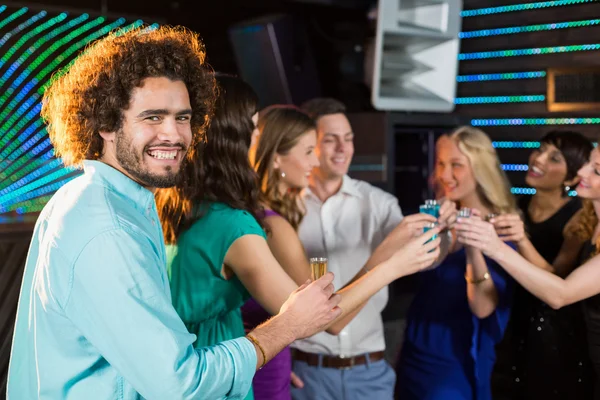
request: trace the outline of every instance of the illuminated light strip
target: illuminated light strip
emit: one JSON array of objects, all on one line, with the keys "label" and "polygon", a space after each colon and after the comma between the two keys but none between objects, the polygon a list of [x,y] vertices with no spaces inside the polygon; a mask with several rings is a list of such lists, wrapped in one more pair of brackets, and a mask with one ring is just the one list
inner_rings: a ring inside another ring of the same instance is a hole
[{"label": "illuminated light strip", "polygon": [[38,179],[45,174],[53,170],[62,165],[62,160],[56,159],[51,161],[44,166],[35,170],[29,174],[17,180],[8,186],[0,190],[0,196],[9,193],[10,191],[18,189]]},{"label": "illuminated light strip", "polygon": [[523,11],[544,8],[556,7],[594,2],[597,0],[557,0],[553,1],[545,1],[541,2],[517,4],[506,6],[493,7],[467,10],[463,10],[461,13],[461,17],[469,17],[502,13],[519,11]]},{"label": "illuminated light strip", "polygon": [[[501,166],[504,171],[528,171],[528,165],[526,164],[502,164]],[[0,190],[0,194],[2,194],[2,193]]]},{"label": "illuminated light strip", "polygon": [[546,71],[531,71],[529,72],[517,72],[505,73],[485,74],[465,75],[457,76],[457,82],[471,82],[486,81],[503,80],[526,79],[542,78],[546,76]]},{"label": "illuminated light strip", "polygon": [[41,211],[52,197],[54,195],[46,195],[44,196],[14,204],[6,208],[6,211],[15,211],[19,214],[24,214],[24,213]]},{"label": "illuminated light strip", "polygon": [[[50,28],[56,24],[63,21],[67,17],[67,13],[62,13],[57,16],[45,22],[21,37],[18,42],[11,46],[0,60],[0,67],[6,63],[25,43],[45,30]],[[34,43],[33,45],[27,48],[28,52],[24,55],[29,55],[38,48]]]},{"label": "illuminated light strip", "polygon": [[[73,28],[89,18],[88,14],[83,14],[80,16],[65,23],[46,34],[32,45],[25,49],[27,50],[15,63],[14,62],[0,79],[0,86],[3,86],[11,75],[32,55],[43,45],[48,42],[53,40],[57,36]],[[11,48],[0,60],[0,67],[2,67],[8,60],[10,56],[20,48],[23,44]],[[38,27],[32,32],[34,37],[40,32],[34,32],[41,27]]]},{"label": "illuminated light strip", "polygon": [[[19,157],[26,150],[22,150],[18,147],[28,144],[31,148],[31,141],[36,138],[39,134],[29,138],[36,130],[38,130],[44,126],[44,122],[40,119],[37,119],[20,134],[18,138],[19,140],[12,141],[8,147],[4,148],[0,154],[0,159],[12,161]],[[13,131],[18,133],[22,127],[18,127]],[[41,136],[46,136],[45,129]],[[34,141],[38,141],[42,138],[39,137]]]},{"label": "illuminated light strip", "polygon": [[[55,42],[32,62],[31,62],[26,71],[20,74],[14,81],[8,91],[12,92],[39,66],[51,55],[60,48],[85,32],[103,23],[105,19],[103,17],[99,17],[87,23],[81,27],[70,33],[65,37]],[[7,96],[3,95],[0,99],[3,99],[1,104],[7,100]],[[61,55],[54,58],[62,61]]]},{"label": "illuminated light strip", "polygon": [[0,22],[0,29],[24,14],[28,11],[28,7],[24,7],[9,16],[1,21]]},{"label": "illuminated light strip", "polygon": [[42,11],[20,24],[15,28],[11,31],[5,34],[0,41],[0,48],[14,35],[21,32],[22,30],[27,28],[40,19],[46,16],[46,11]]},{"label": "illuminated light strip", "polygon": [[455,104],[486,104],[509,103],[541,102],[545,100],[545,95],[517,95],[515,96],[497,96],[475,97],[459,97],[455,98]]},{"label": "illuminated light strip", "polygon": [[2,5],[1,7],[0,5],[0,13],[4,12],[7,8],[7,7],[6,5]]},{"label": "illuminated light strip", "polygon": [[63,168],[42,178],[23,186],[20,188],[8,194],[0,195],[0,205],[4,204],[8,202],[13,199],[18,198],[20,195],[25,194],[50,183],[57,180],[73,171],[73,168]]},{"label": "illuminated light strip", "polygon": [[459,38],[464,39],[483,37],[493,36],[514,34],[530,32],[544,31],[570,28],[587,27],[600,24],[600,19],[592,19],[590,20],[584,20],[565,22],[560,22],[545,24],[507,27],[464,32],[459,32]]},{"label": "illuminated light strip", "polygon": [[[43,44],[47,41],[52,39],[58,35],[73,28],[88,18],[88,14],[84,14],[79,17],[53,30],[49,33],[45,35],[28,48],[29,51],[19,58],[0,79],[0,87],[2,87],[7,80],[18,67]],[[19,109],[16,113],[12,112],[19,102],[20,96],[13,100],[9,104],[0,115],[0,121],[4,120],[9,114],[12,117],[0,128],[0,132],[8,132],[9,128],[14,124],[29,107],[35,104],[40,96],[36,94],[30,97]],[[4,137],[5,141],[0,143],[0,149],[4,146],[6,141],[10,140],[14,134],[9,137]],[[21,90],[23,91],[38,82],[32,81]],[[15,89],[9,87],[9,91]],[[0,68],[2,64],[0,61]],[[0,105],[2,104],[0,99]]]},{"label": "illuminated light strip", "polygon": [[[10,166],[0,172],[0,182],[2,182],[9,178],[12,178],[15,171],[19,170],[19,173],[26,173],[30,172],[34,168],[36,168],[40,165],[44,164],[46,160],[51,159],[54,155],[54,149],[52,148],[41,156],[34,160],[24,157],[20,158],[16,161],[10,164]],[[24,167],[23,166],[28,163],[30,162],[28,165]],[[20,171],[21,167],[23,167]]]},{"label": "illuminated light strip", "polygon": [[[532,188],[514,187],[511,188],[511,193],[517,195],[533,195],[536,193],[536,189]],[[571,191],[567,194],[571,197],[576,197],[578,193],[574,190]]]},{"label": "illuminated light strip", "polygon": [[[104,19],[103,17],[98,17],[98,18],[90,22],[70,33],[63,39],[55,41],[50,48],[49,48],[40,55],[12,82],[10,86],[0,98],[0,107],[7,101],[18,86],[41,64],[53,53],[65,44],[67,43],[84,32],[93,28],[103,23]],[[10,112],[31,89],[27,90],[24,88],[11,102],[3,114]],[[39,82],[34,77],[29,83],[30,86],[36,85]],[[60,58],[60,54],[59,56],[55,58]]]},{"label": "illuminated light strip", "polygon": [[38,189],[36,189],[26,193],[21,197],[16,199],[12,199],[4,203],[0,203],[0,213],[7,212],[6,207],[19,202],[28,200],[50,193],[54,192],[60,188],[63,185],[75,177],[75,176],[65,178],[61,181],[57,181],[51,184]]},{"label": "illuminated light strip", "polygon": [[492,51],[469,53],[463,53],[459,54],[458,59],[463,60],[483,59],[509,57],[548,54],[553,54],[582,51],[594,51],[600,49],[600,44],[583,44],[579,45],[562,46],[539,48],[516,49]]},{"label": "illuminated light strip", "polygon": [[[0,182],[0,190],[12,190],[8,188],[18,188],[40,176],[40,170],[44,169],[44,173],[48,172],[52,169],[62,165],[62,159],[47,159],[40,163],[31,163],[20,171],[20,176],[15,174]],[[53,166],[52,168],[48,167],[51,165]]]},{"label": "illuminated light strip", "polygon": [[[124,18],[120,18],[111,24],[93,33],[69,47],[63,54],[61,59],[55,59],[39,73],[34,77],[39,81],[49,73],[53,71],[61,62],[83,47],[84,47],[90,42],[106,34],[122,25],[126,21]],[[119,32],[121,34],[140,26],[143,24],[143,20],[138,20],[133,23],[120,29]],[[38,94],[43,94],[46,89],[51,83],[51,81],[49,81],[38,90]],[[68,69],[71,64],[76,61],[74,59],[62,69],[64,71]]]},{"label": "illuminated light strip", "polygon": [[498,126],[543,125],[593,125],[600,124],[600,118],[509,118],[505,119],[475,119],[471,120],[471,125],[476,126]]},{"label": "illuminated light strip", "polygon": [[539,141],[493,141],[492,144],[494,148],[506,149],[523,148],[533,149],[541,147]]}]

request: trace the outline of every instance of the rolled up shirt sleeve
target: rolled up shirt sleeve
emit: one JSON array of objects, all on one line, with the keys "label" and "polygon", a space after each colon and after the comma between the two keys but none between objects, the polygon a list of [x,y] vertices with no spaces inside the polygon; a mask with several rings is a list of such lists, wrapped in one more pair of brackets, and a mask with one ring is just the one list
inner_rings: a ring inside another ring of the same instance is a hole
[{"label": "rolled up shirt sleeve", "polygon": [[64,301],[65,313],[95,350],[113,366],[145,399],[196,399],[243,398],[250,389],[257,362],[255,348],[248,339],[242,338],[199,349],[194,349],[195,335],[190,334],[171,304],[165,267],[151,240],[142,234],[136,235],[117,228],[100,234],[87,244],[73,265],[68,294]]}]

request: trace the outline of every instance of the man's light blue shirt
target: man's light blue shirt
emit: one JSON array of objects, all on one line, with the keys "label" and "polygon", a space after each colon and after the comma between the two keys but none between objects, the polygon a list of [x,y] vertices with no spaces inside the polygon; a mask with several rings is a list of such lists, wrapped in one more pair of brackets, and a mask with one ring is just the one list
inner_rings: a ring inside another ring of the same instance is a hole
[{"label": "man's light blue shirt", "polygon": [[195,335],[189,334],[172,305],[166,268],[165,249],[153,194],[112,167],[97,161],[85,161],[83,175],[64,185],[42,211],[35,228],[25,267],[18,308],[8,376],[8,400],[33,399],[156,399],[160,400],[242,398],[249,392],[257,361],[253,344],[245,337],[200,349],[193,349]]}]

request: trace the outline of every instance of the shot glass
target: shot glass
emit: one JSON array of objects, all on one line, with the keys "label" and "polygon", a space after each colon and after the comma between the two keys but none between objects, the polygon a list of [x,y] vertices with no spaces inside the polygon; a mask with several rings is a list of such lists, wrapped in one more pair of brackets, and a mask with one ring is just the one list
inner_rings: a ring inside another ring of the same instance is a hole
[{"label": "shot glass", "polygon": [[317,258],[310,258],[311,275],[311,279],[314,281],[320,278],[327,273],[327,268],[328,258],[319,257]]},{"label": "shot glass", "polygon": [[427,199],[424,204],[419,207],[419,212],[422,213],[428,214],[434,216],[435,218],[439,218],[439,213],[441,205],[440,204],[437,200],[431,199]]},{"label": "shot glass", "polygon": [[464,207],[460,209],[457,214],[457,218],[470,218],[471,214],[471,209],[466,207]]},{"label": "shot glass", "polygon": [[493,213],[489,213],[491,214],[487,214],[484,219],[487,223],[488,222],[492,219],[500,215],[501,214]]}]

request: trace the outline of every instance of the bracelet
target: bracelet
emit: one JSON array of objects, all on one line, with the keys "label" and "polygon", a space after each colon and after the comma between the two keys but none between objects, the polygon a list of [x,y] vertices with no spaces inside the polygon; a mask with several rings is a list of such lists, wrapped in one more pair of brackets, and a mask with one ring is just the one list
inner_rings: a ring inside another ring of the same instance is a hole
[{"label": "bracelet", "polygon": [[250,341],[258,347],[262,355],[263,359],[262,365],[258,368],[261,369],[262,369],[266,363],[266,359],[267,360],[265,352],[263,348],[260,344],[257,339],[252,336],[253,335],[248,334],[247,337]]},{"label": "bracelet", "polygon": [[475,279],[468,277],[465,273],[465,280],[470,284],[474,284],[476,285],[481,283],[489,279],[490,277],[490,276],[489,272],[486,272],[481,279]]}]

